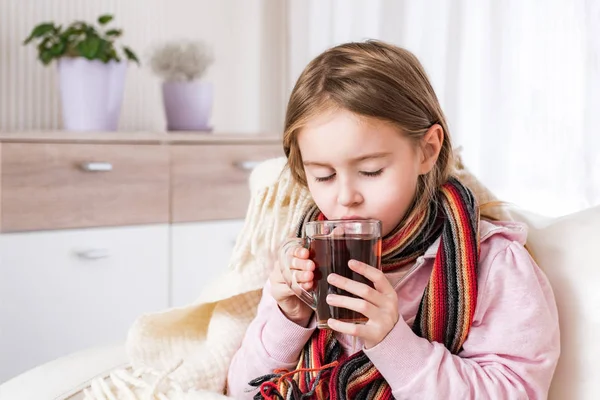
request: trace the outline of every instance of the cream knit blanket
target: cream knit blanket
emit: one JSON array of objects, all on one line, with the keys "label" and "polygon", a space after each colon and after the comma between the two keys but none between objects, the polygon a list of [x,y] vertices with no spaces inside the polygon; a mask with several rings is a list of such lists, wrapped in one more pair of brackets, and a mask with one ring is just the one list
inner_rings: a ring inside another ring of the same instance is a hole
[{"label": "cream knit blanket", "polygon": [[[224,397],[228,367],[242,340],[247,327],[255,315],[262,288],[268,277],[278,248],[285,238],[291,234],[311,200],[308,191],[292,182],[289,172],[284,168],[285,157],[265,161],[253,171],[250,178],[251,199],[243,228],[238,238],[226,272],[203,293],[193,304],[139,317],[130,330],[126,346],[131,368],[113,371],[108,377],[98,377],[85,391],[86,399],[161,399],[165,400],[220,399]],[[481,204],[496,200],[475,178],[466,171],[458,159],[456,176],[472,189]],[[507,214],[497,214],[496,219],[508,219]]]}]

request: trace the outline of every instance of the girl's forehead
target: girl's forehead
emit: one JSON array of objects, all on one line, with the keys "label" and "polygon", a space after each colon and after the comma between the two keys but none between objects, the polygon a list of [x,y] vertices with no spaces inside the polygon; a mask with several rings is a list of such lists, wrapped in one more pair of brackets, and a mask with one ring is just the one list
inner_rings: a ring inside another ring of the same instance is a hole
[{"label": "girl's forehead", "polygon": [[309,118],[304,126],[303,130],[312,130],[342,125],[347,126],[354,126],[357,128],[361,128],[366,129],[383,125],[393,125],[390,123],[373,117],[357,114],[343,108],[335,107],[330,107],[319,112]]},{"label": "girl's forehead", "polygon": [[391,124],[379,120],[366,117],[359,117],[349,112],[341,112],[324,115],[304,127],[298,134],[298,144],[304,161],[317,161],[321,164],[323,160],[344,162],[357,159],[367,155],[404,152],[409,146],[408,140],[402,134],[398,128]]},{"label": "girl's forehead", "polygon": [[358,143],[365,141],[374,144],[381,142],[387,142],[389,138],[394,138],[403,136],[400,129],[392,123],[371,117],[359,115],[343,109],[338,109],[319,114],[308,120],[306,124],[298,131],[298,140],[300,144],[316,141],[323,143],[328,142],[342,142]]}]

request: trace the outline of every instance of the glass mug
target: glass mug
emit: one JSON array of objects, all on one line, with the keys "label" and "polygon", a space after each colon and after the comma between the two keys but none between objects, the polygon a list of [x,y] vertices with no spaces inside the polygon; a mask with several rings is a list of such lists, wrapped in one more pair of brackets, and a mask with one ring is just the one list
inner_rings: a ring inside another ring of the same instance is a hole
[{"label": "glass mug", "polygon": [[[327,276],[332,273],[366,284],[373,288],[373,282],[349,269],[348,260],[357,260],[381,270],[381,250],[382,246],[381,231],[381,221],[372,219],[368,220],[343,220],[313,221],[305,224],[305,239],[293,239],[287,242],[282,249],[280,262],[283,267],[283,276],[287,284],[295,294],[315,312],[318,328],[328,328],[327,319],[332,318],[345,322],[364,324],[368,319],[360,313],[340,307],[329,306],[326,301],[327,294],[337,294],[352,297],[356,296],[327,283]],[[286,255],[288,248],[299,245],[309,250],[309,257],[315,264],[314,276],[312,289],[307,291],[298,284],[296,277],[296,270],[290,270],[290,264],[291,258]]]}]

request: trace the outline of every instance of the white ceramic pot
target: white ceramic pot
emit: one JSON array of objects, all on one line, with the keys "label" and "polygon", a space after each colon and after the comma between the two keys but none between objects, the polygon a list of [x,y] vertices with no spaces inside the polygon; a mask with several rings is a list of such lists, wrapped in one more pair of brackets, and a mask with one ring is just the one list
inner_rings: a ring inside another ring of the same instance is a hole
[{"label": "white ceramic pot", "polygon": [[183,131],[210,131],[209,122],[212,110],[213,98],[213,84],[199,81],[175,81],[173,82],[164,82],[162,88],[164,105],[167,122],[167,130],[172,131],[182,130]]},{"label": "white ceramic pot", "polygon": [[58,60],[59,84],[62,108],[63,122],[64,129],[74,131],[117,131],[123,96],[127,65],[125,61],[119,62],[111,61],[106,63],[96,60],[91,61],[81,57],[73,58],[64,57]]}]

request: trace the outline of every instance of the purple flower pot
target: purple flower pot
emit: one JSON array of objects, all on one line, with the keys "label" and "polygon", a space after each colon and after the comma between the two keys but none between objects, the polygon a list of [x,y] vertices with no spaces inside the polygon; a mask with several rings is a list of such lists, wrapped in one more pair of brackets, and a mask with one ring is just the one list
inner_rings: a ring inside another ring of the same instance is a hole
[{"label": "purple flower pot", "polygon": [[172,131],[210,131],[209,120],[212,112],[213,94],[213,87],[211,83],[196,81],[175,81],[171,82],[164,82],[162,88],[164,104],[167,122],[167,130]]},{"label": "purple flower pot", "polygon": [[117,62],[113,61],[106,63],[97,60],[91,61],[84,58],[64,58],[58,60],[59,79],[64,129],[72,131],[116,131],[118,124],[122,103],[127,66],[126,62]]}]

